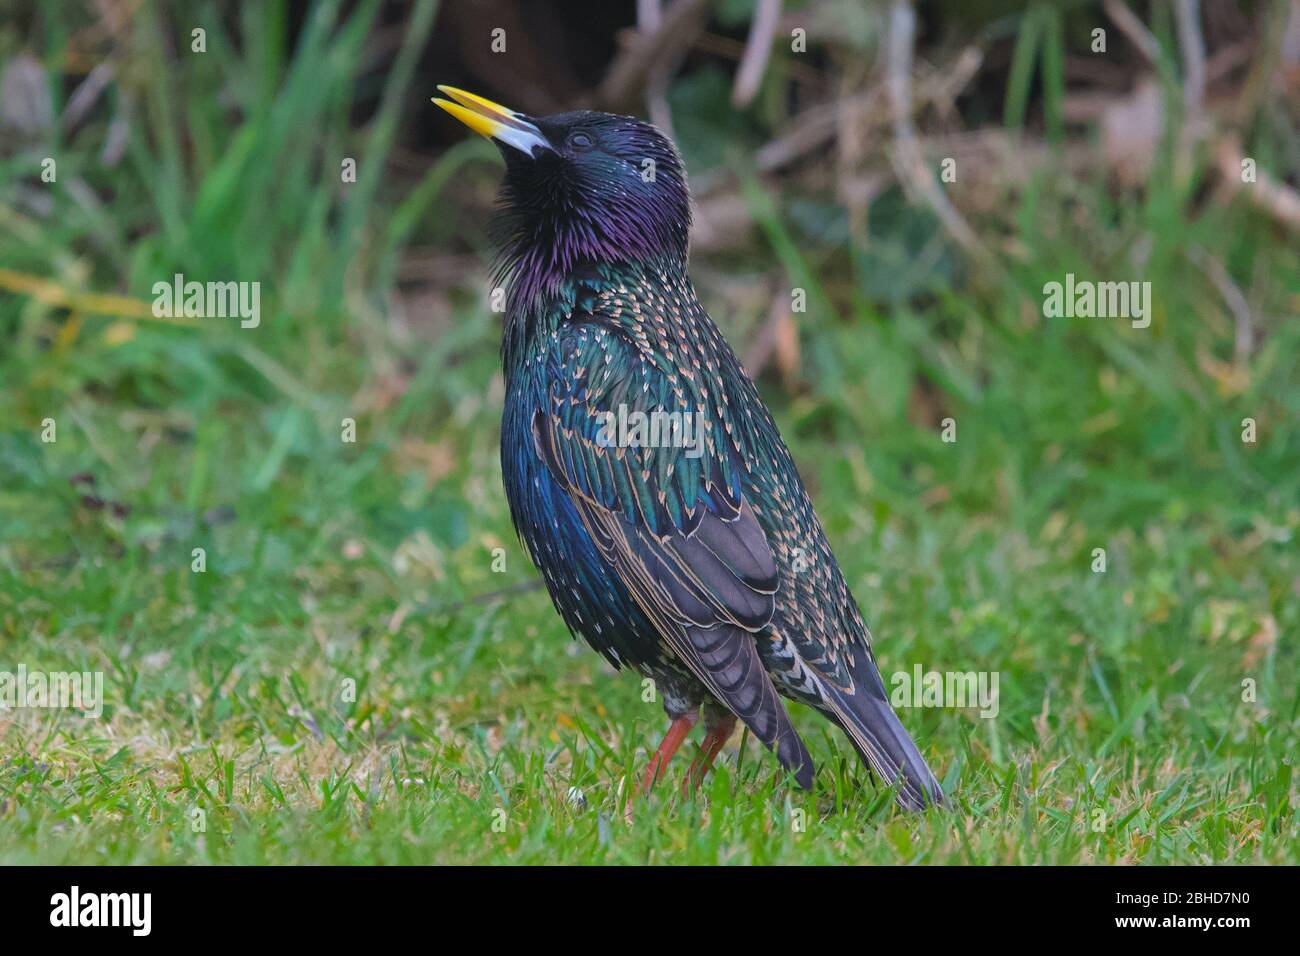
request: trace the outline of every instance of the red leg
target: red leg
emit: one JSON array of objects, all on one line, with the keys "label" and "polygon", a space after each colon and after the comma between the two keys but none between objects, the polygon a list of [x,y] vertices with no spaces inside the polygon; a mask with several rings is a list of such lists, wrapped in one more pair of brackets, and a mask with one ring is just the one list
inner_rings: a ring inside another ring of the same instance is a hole
[{"label": "red leg", "polygon": [[683,793],[699,787],[704,777],[712,767],[717,755],[730,737],[736,724],[736,717],[732,714],[727,713],[707,723],[707,733],[700,750],[689,768],[683,786]]},{"label": "red leg", "polygon": [[654,755],[651,759],[641,783],[640,791],[643,795],[650,790],[661,776],[667,765],[688,735],[698,719],[698,713],[690,713],[675,718]]}]

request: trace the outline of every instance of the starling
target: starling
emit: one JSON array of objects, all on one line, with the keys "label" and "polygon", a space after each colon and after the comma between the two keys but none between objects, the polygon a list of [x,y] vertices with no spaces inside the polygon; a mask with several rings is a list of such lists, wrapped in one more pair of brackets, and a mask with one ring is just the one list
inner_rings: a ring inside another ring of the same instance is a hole
[{"label": "starling", "polygon": [[506,386],[501,442],[503,479],[513,521],[566,624],[618,668],[629,667],[653,680],[672,724],[645,773],[641,791],[650,789],[702,714],[708,732],[686,782],[706,773],[739,718],[804,788],[811,788],[815,767],[780,698],[806,703],[842,729],[870,768],[887,783],[899,782],[897,801],[910,810],[944,802],[941,788],[888,702],[864,622],[774,420],[739,361],[699,302],[688,276],[689,196],[683,164],[670,139],[637,118],[585,111],[533,118],[449,86],[437,105],[499,146],[506,166],[493,233],[500,252],[495,281],[507,290],[502,355]]}]

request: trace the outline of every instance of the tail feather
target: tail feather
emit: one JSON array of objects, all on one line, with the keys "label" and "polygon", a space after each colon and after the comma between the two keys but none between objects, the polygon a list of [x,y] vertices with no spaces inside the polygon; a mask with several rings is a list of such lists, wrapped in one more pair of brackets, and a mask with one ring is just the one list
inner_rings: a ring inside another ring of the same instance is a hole
[{"label": "tail feather", "polygon": [[716,696],[774,753],[781,764],[792,773],[801,789],[811,789],[814,778],[814,765],[810,754],[794,727],[784,705],[763,665],[751,634],[734,625],[719,623],[707,628],[691,627],[684,631],[696,668],[695,673]]},{"label": "tail feather", "polygon": [[786,715],[778,732],[773,749],[781,765],[793,774],[797,783],[801,789],[808,790],[812,789],[815,772],[813,761],[805,745]]},{"label": "tail feather", "polygon": [[872,695],[868,689],[860,687],[853,696],[842,695],[831,701],[831,716],[849,736],[862,758],[883,781],[890,784],[901,778],[902,786],[897,797],[900,805],[909,810],[922,810],[929,806],[943,806],[945,798],[939,783],[886,699]]}]

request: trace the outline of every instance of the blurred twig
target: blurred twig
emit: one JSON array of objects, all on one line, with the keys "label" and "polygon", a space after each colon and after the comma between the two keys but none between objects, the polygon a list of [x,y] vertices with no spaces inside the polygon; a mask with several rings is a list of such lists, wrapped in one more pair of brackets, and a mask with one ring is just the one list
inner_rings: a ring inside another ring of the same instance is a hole
[{"label": "blurred twig", "polygon": [[821,148],[835,136],[840,111],[847,111],[873,114],[877,112],[883,92],[880,88],[875,88],[836,103],[826,103],[811,107],[793,117],[786,132],[764,145],[757,153],[756,164],[760,172],[771,173]]},{"label": "blurred twig", "polygon": [[1155,37],[1122,0],[1104,0],[1103,6],[1107,14],[1117,27],[1144,56],[1153,67],[1158,65],[1160,57],[1159,44]]},{"label": "blurred twig", "polygon": [[630,41],[614,60],[597,92],[598,104],[609,109],[628,109],[646,84],[655,66],[690,46],[693,39],[703,28],[707,11],[712,0],[676,0],[662,16],[656,31],[648,34],[633,33]]},{"label": "blurred twig", "polygon": [[908,0],[896,0],[890,6],[886,63],[887,83],[892,110],[895,145],[890,157],[896,172],[906,189],[920,197],[933,211],[951,237],[969,254],[985,267],[1000,272],[1001,267],[937,184],[919,145],[912,117],[912,67],[916,20],[914,12]]},{"label": "blurred twig", "polygon": [[61,118],[65,135],[72,132],[84,119],[114,78],[114,68],[110,61],[98,63],[78,86],[68,100]]},{"label": "blurred twig", "polygon": [[1175,8],[1180,48],[1183,60],[1184,83],[1183,87],[1185,115],[1189,118],[1198,118],[1201,112],[1206,82],[1206,62],[1205,45],[1201,30],[1199,0],[1178,0]]},{"label": "blurred twig", "polygon": [[1176,180],[1183,183],[1191,176],[1193,164],[1193,151],[1197,142],[1205,135],[1206,127],[1202,110],[1206,83],[1206,62],[1205,45],[1201,29],[1199,0],[1177,0],[1175,8],[1178,35],[1183,67],[1183,116],[1178,142],[1178,153],[1176,161]]},{"label": "blurred twig", "polygon": [[[761,147],[756,156],[756,167],[760,172],[769,173],[777,171],[820,149],[833,139],[843,124],[855,118],[867,118],[874,125],[884,126],[891,119],[882,107],[887,91],[884,86],[874,86],[862,92],[842,97],[836,101],[811,106],[793,117],[784,133]],[[917,85],[911,103],[911,113],[931,103],[939,107],[952,102],[977,71],[983,56],[977,47],[966,47],[953,62],[936,71]]]},{"label": "blurred twig", "polygon": [[782,6],[781,0],[758,0],[743,57],[736,75],[732,97],[732,104],[739,108],[745,107],[752,101],[758,90],[770,55]]},{"label": "blurred twig", "polygon": [[[668,98],[668,90],[672,77],[680,65],[686,51],[684,47],[677,50],[670,56],[662,58],[651,67],[646,79],[646,99],[651,121],[672,140],[677,139]],[[637,0],[638,30],[646,36],[653,35],[659,28],[662,22],[661,0]]]},{"label": "blurred twig", "polygon": [[1247,184],[1242,179],[1244,156],[1236,139],[1232,137],[1224,137],[1218,144],[1216,156],[1221,179],[1231,192],[1243,191],[1256,206],[1293,230],[1300,231],[1300,193],[1274,178],[1262,169],[1255,169],[1255,182]]},{"label": "blurred twig", "polygon": [[1193,245],[1188,250],[1188,257],[1206,272],[1234,316],[1234,360],[1239,365],[1251,356],[1254,345],[1253,323],[1249,305],[1244,295],[1233,280],[1222,262],[1199,246]]}]

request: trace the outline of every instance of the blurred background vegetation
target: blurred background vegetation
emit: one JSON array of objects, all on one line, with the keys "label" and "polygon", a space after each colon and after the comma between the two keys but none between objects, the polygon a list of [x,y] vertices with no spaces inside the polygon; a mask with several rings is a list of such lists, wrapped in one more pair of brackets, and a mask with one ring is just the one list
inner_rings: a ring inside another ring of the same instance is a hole
[{"label": "blurred background vegetation", "polygon": [[[772,404],[891,671],[912,666],[1002,672],[1004,717],[988,723],[936,711],[907,716],[974,813],[1018,815],[1048,836],[987,845],[987,859],[1259,858],[1285,853],[1295,789],[1281,757],[1294,752],[1300,474],[1300,2],[871,2],[843,0],[200,2],[5,2],[0,28],[0,662],[109,672],[109,721],[92,729],[0,713],[0,829],[10,828],[12,858],[170,858],[194,841],[132,823],[208,806],[224,835],[201,850],[214,859],[398,859],[413,844],[471,860],[490,850],[459,843],[445,791],[478,808],[517,803],[528,820],[514,858],[554,859],[557,806],[531,807],[524,788],[613,787],[661,716],[587,654],[575,658],[509,525],[497,467],[500,317],[489,310],[487,222],[501,168],[495,152],[429,103],[438,82],[463,87],[532,114],[582,107],[641,113],[671,132],[686,158],[697,208],[691,268],[699,293]],[[1043,285],[1065,278],[1152,283],[1153,323],[1043,317]],[[260,281],[262,321],[155,318],[150,288],[178,272],[195,281]],[[357,821],[414,779],[429,807],[390,825],[419,840],[357,842]],[[973,844],[939,828],[927,837],[837,849],[880,859],[959,858]],[[311,805],[338,842],[275,829],[256,814]],[[1075,834],[1088,801],[1136,807],[1119,833]],[[782,860],[791,849],[757,833],[736,858]],[[1268,705],[1247,714],[1236,704],[1243,675],[1259,681]],[[608,844],[580,827],[570,860]],[[1048,810],[1019,802],[1041,797],[1040,770],[1058,788]],[[343,674],[362,685],[357,702],[337,699]],[[1094,547],[1109,551],[1107,575],[1089,573]],[[808,311],[790,312],[790,288],[807,290]],[[191,573],[192,548],[208,551],[208,573]],[[959,441],[939,442],[939,422],[952,417]],[[356,444],[339,441],[342,419],[357,421]]]}]

